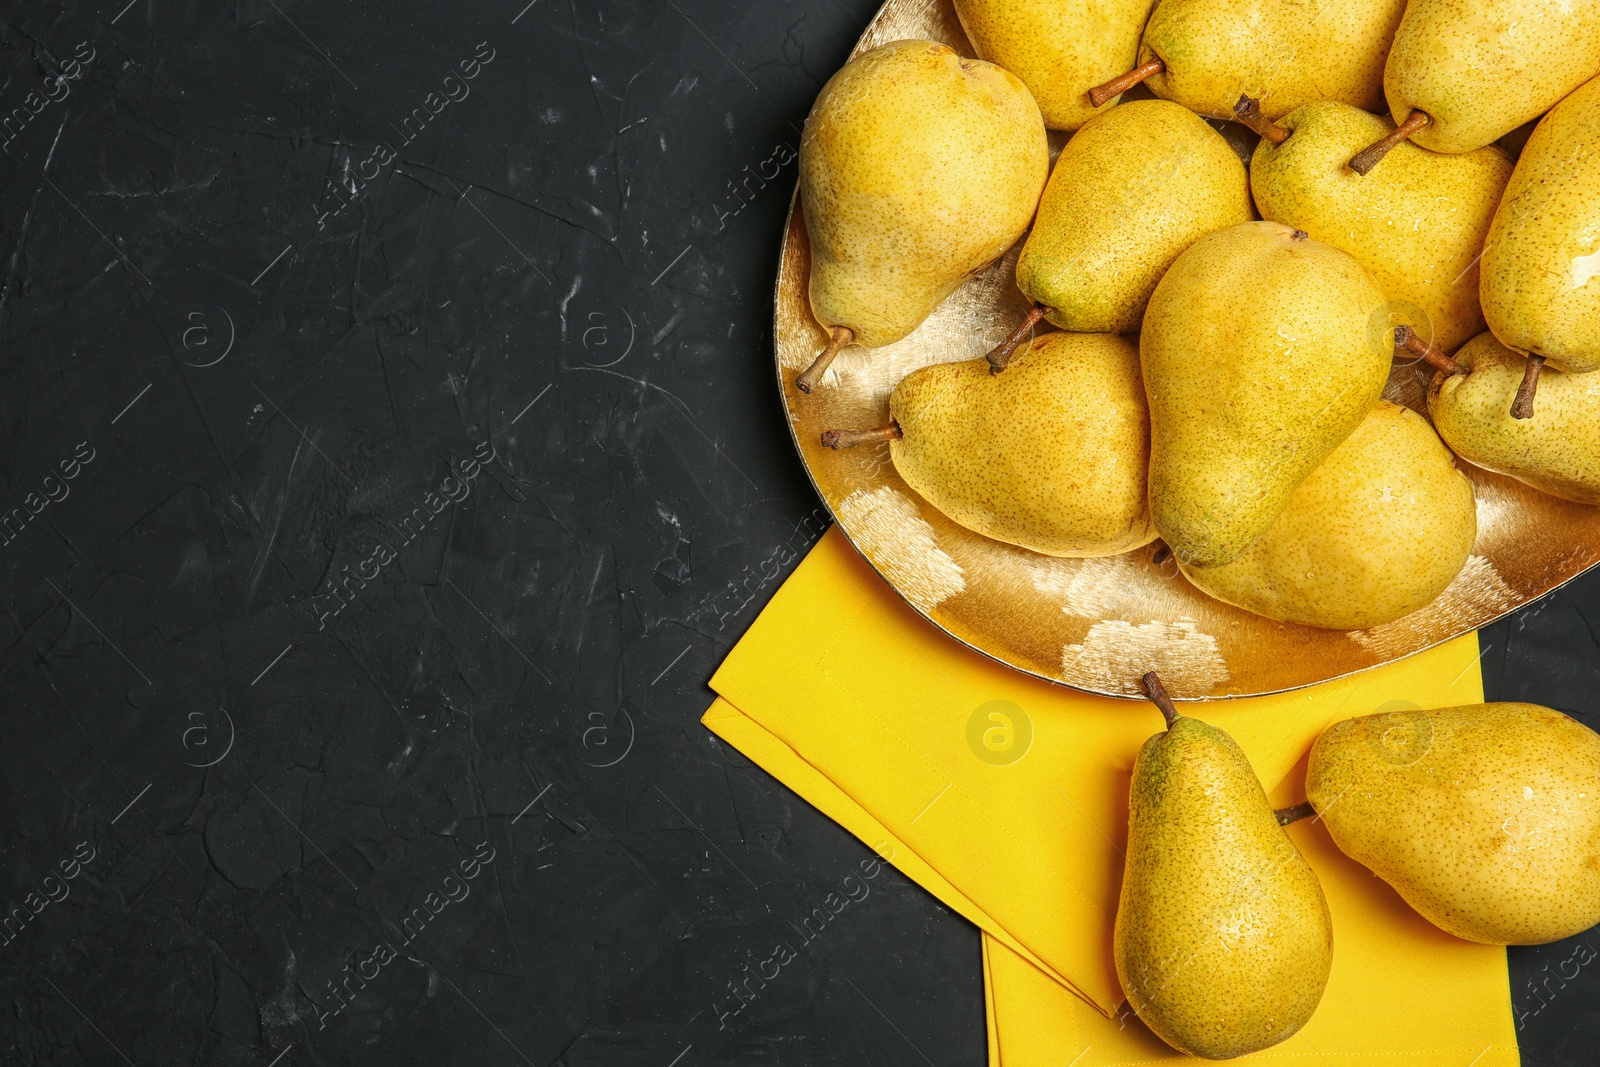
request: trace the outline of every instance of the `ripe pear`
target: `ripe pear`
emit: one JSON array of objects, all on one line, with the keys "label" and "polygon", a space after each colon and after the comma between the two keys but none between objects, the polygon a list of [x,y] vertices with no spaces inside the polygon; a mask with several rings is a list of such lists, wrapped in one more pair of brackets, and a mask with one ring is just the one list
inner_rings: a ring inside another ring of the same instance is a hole
[{"label": "ripe pear", "polygon": [[890,426],[870,431],[830,431],[822,441],[835,449],[887,438],[894,466],[910,487],[954,521],[985,536],[1057,557],[1092,557],[1122,554],[1154,541],[1146,497],[1149,426],[1135,343],[1118,335],[1050,333],[1036,339],[1000,376],[983,359],[931,365],[906,376],[890,395]]},{"label": "ripe pear", "polygon": [[1381,107],[1383,70],[1391,39],[1405,7],[1405,0],[1322,0],[1311,6],[1299,0],[1159,0],[1146,25],[1137,57],[1139,66],[1125,75],[1091,91],[1091,99],[1098,103],[1145,80],[1156,95],[1213,118],[1233,119],[1232,108],[1242,93],[1258,99],[1264,115],[1274,119],[1314,100],[1331,99],[1370,109]]},{"label": "ripe pear", "polygon": [[1080,332],[1137,332],[1154,287],[1179,255],[1201,236],[1254,218],[1245,169],[1231,146],[1202,119],[1179,105],[1158,99],[1127,102],[1087,122],[1061,151],[1041,200],[1036,221],[1017,262],[1016,277],[1022,292],[1044,308],[1046,318],[1060,328]]},{"label": "ripe pear", "polygon": [[1144,742],[1132,772],[1125,870],[1114,928],[1114,964],[1131,1007],[1153,1032],[1178,1050],[1211,1059],[1235,1058],[1288,1039],[1311,1018],[1325,989],[1332,963],[1331,919],[1320,882],[1279,823],[1245,754],[1225,731],[1177,713],[1154,675],[1145,675],[1146,692],[1161,705],[1169,728]]},{"label": "ripe pear", "polygon": [[1032,91],[1049,129],[1076,130],[1095,113],[1086,93],[1092,87],[1132,66],[1153,0],[1105,0],[1089,5],[1064,4],[1047,0],[954,0],[955,10],[979,57],[1013,71]]},{"label": "ripe pear", "polygon": [[1371,272],[1394,305],[1406,313],[1412,327],[1423,331],[1441,349],[1454,350],[1483,329],[1475,264],[1512,171],[1511,159],[1493,145],[1455,156],[1432,153],[1409,144],[1398,146],[1381,169],[1363,179],[1346,166],[1353,153],[1395,128],[1391,121],[1337,101],[1305,104],[1280,120],[1290,135],[1280,144],[1264,136],[1251,161],[1251,188],[1262,216],[1300,229],[1351,254]]},{"label": "ripe pear", "polygon": [[811,246],[810,301],[818,321],[833,332],[829,349],[801,378],[800,387],[808,393],[839,349],[852,341],[872,349],[906,337],[964,280],[996,259],[1020,237],[1031,220],[1049,169],[1047,136],[1039,110],[1027,88],[1014,75],[990,63],[963,58],[947,46],[927,41],[899,41],[866,52],[847,63],[824,87],[806,121],[799,152],[800,197]]},{"label": "ripe pear", "polygon": [[1441,437],[1459,456],[1480,467],[1510,476],[1554,496],[1584,504],[1600,504],[1600,375],[1546,372],[1541,379],[1538,417],[1522,421],[1507,412],[1525,374],[1527,359],[1504,346],[1487,331],[1463,347],[1454,357],[1470,369],[1469,375],[1436,375],[1428,392],[1428,410]]},{"label": "ripe pear", "polygon": [[[1593,79],[1546,114],[1527,142],[1488,235],[1482,257],[1480,290],[1488,326],[1503,343],[1566,372],[1586,373],[1600,369],[1600,78]],[[1521,417],[1532,416],[1532,395],[1542,363],[1533,362],[1526,412],[1513,412]]]},{"label": "ripe pear", "polygon": [[1393,354],[1384,294],[1369,272],[1348,254],[1276,222],[1250,222],[1203,237],[1181,255],[1156,288],[1144,319],[1139,345],[1151,420],[1150,500],[1153,522],[1180,562],[1199,567],[1218,567],[1239,557],[1270,528],[1301,481],[1360,423],[1381,396]]},{"label": "ripe pear", "polygon": [[1452,935],[1486,944],[1542,944],[1574,936],[1600,920],[1600,735],[1555,710],[1531,704],[1493,703],[1365,716],[1336,723],[1319,736],[1310,753],[1306,793],[1338,848],[1391,885],[1420,914]]},{"label": "ripe pear", "polygon": [[1408,137],[1423,148],[1451,154],[1469,152],[1489,144],[1546,111],[1600,71],[1600,5],[1582,0],[1410,0],[1396,32],[1384,71],[1384,91],[1390,111],[1400,126],[1391,137],[1377,142],[1350,162],[1363,175],[1380,162],[1391,146]]},{"label": "ripe pear", "polygon": [[1406,408],[1381,400],[1354,431],[1295,489],[1286,507],[1259,541],[1234,562],[1211,569],[1180,565],[1191,583],[1218,599],[1272,619],[1331,629],[1362,629],[1395,620],[1423,607],[1447,587],[1467,561],[1476,536],[1476,513],[1473,487],[1425,419]]}]

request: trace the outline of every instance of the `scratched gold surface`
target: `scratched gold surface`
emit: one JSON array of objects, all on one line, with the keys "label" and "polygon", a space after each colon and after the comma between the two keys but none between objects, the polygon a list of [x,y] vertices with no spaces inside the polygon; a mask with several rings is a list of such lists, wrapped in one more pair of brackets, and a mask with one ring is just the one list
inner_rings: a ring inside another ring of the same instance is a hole
[{"label": "scratched gold surface", "polygon": [[[880,426],[888,420],[888,395],[903,376],[924,365],[983,356],[1027,311],[1013,276],[1018,247],[960,288],[910,337],[882,349],[846,348],[812,396],[798,393],[792,381],[827,341],[806,300],[809,253],[804,221],[792,200],[775,289],[775,357],[783,403],[797,447],[810,477],[847,537],[914,608],[953,637],[1004,664],[1059,684],[1110,696],[1136,697],[1139,673],[1156,668],[1179,699],[1242,697],[1303,687],[1391,662],[1467,633],[1555,589],[1600,561],[1600,509],[1566,502],[1460,461],[1477,494],[1479,533],[1468,567],[1436,602],[1406,618],[1367,631],[1339,632],[1274,622],[1213,600],[1189,585],[1172,564],[1152,564],[1153,546],[1111,559],[1053,559],[984,538],[951,522],[911,490],[895,472],[885,444],[835,452],[820,446],[820,432],[831,428]],[[948,0],[888,0],[858,42],[856,53],[899,38],[941,41],[973,57]],[[1385,394],[1409,406],[1422,392],[1414,369],[1400,366]],[[1064,135],[1052,133],[1052,152],[1059,150]]]}]

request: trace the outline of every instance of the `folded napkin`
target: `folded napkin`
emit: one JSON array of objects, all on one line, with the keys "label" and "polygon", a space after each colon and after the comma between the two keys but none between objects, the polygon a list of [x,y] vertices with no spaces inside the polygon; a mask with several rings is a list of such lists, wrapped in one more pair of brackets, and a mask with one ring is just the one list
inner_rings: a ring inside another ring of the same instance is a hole
[{"label": "folded napkin", "polygon": [[[1138,746],[1163,725],[1152,705],[1076,693],[1010,670],[951,640],[905,605],[835,529],[821,540],[726,659],[710,684],[721,695],[702,719],[709,728],[982,929],[991,1065],[1054,1067],[1144,1063],[1178,1056],[1126,1011],[1111,959],[1111,932],[1121,880],[1129,777]],[[1337,852],[1321,825],[1307,820],[1290,831],[1321,879],[1333,914],[1336,953],[1329,988],[1315,1017],[1300,1034],[1256,1058],[1302,1062],[1498,1067],[1518,1063],[1504,951],[1452,939],[1417,916],[1382,882]],[[1303,756],[1327,723],[1389,707],[1440,707],[1482,700],[1476,637],[1471,635],[1395,664],[1294,693],[1181,707],[1231,732],[1281,805],[1302,800]]]}]

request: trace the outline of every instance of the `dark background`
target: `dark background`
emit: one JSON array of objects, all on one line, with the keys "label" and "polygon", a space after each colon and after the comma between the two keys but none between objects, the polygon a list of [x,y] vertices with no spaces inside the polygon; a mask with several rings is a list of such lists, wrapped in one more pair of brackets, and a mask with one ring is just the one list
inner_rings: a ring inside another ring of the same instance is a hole
[{"label": "dark background", "polygon": [[[0,508],[18,518],[0,534],[2,897],[7,912],[61,893],[0,947],[0,1059],[9,1064],[892,1064],[980,1064],[985,1043],[977,932],[892,870],[725,1027],[729,986],[869,852],[700,727],[710,673],[784,576],[742,606],[741,586],[780,545],[813,541],[817,504],[782,429],[771,367],[770,290],[794,164],[769,184],[741,183],[797,136],[812,98],[872,16],[876,0],[512,0],[480,2],[72,0],[8,5],[0,34],[0,274]],[[1488,695],[1594,712],[1597,581],[1581,581],[1484,633]],[[1510,954],[1526,1064],[1590,1063],[1600,1030],[1595,966],[1571,975],[1579,940]],[[345,1006],[329,986],[370,961],[394,922],[453,886],[465,888]]]}]

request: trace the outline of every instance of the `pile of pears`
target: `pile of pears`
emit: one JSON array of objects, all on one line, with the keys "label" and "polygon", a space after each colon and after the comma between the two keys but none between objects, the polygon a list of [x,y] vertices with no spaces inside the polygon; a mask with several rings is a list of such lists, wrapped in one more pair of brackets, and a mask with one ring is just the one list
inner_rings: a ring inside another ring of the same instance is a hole
[{"label": "pile of pears", "polygon": [[1232,1058],[1275,1045],[1299,1031],[1315,1013],[1329,978],[1333,957],[1333,922],[1320,882],[1283,827],[1314,816],[1339,849],[1385,881],[1424,918],[1453,936],[1484,944],[1542,944],[1577,935],[1600,921],[1600,735],[1561,712],[1531,704],[1499,703],[1375,714],[1334,723],[1310,749],[1305,781],[1306,803],[1274,812],[1244,752],[1224,730],[1179,713],[1154,673],[1143,677],[1144,693],[1162,710],[1168,728],[1143,744],[1133,766],[1124,875],[1113,933],[1113,962],[1131,1008],[1154,1033],[1180,1051],[1211,1059]]},{"label": "pile of pears", "polygon": [[[1281,622],[1348,631],[1382,625],[1421,610],[1450,585],[1470,557],[1477,532],[1475,493],[1457,458],[1582,505],[1600,503],[1600,176],[1600,4],[1494,0],[1319,0],[1313,20],[1299,0],[951,0],[978,58],[928,40],[895,41],[852,58],[821,90],[801,138],[799,199],[811,245],[810,304],[828,342],[793,384],[801,394],[834,387],[879,349],[908,337],[957,288],[1019,244],[1014,280],[1030,309],[984,359],[922,367],[893,388],[885,424],[828,431],[826,446],[886,448],[901,478],[931,505],[978,534],[1049,556],[1086,558],[1130,553],[1162,540],[1190,583],[1216,599]],[[1383,399],[1396,364],[1430,378],[1414,410]],[[1260,138],[1247,162],[1221,132],[1235,121]],[[1070,133],[1052,163],[1050,130]]]}]

